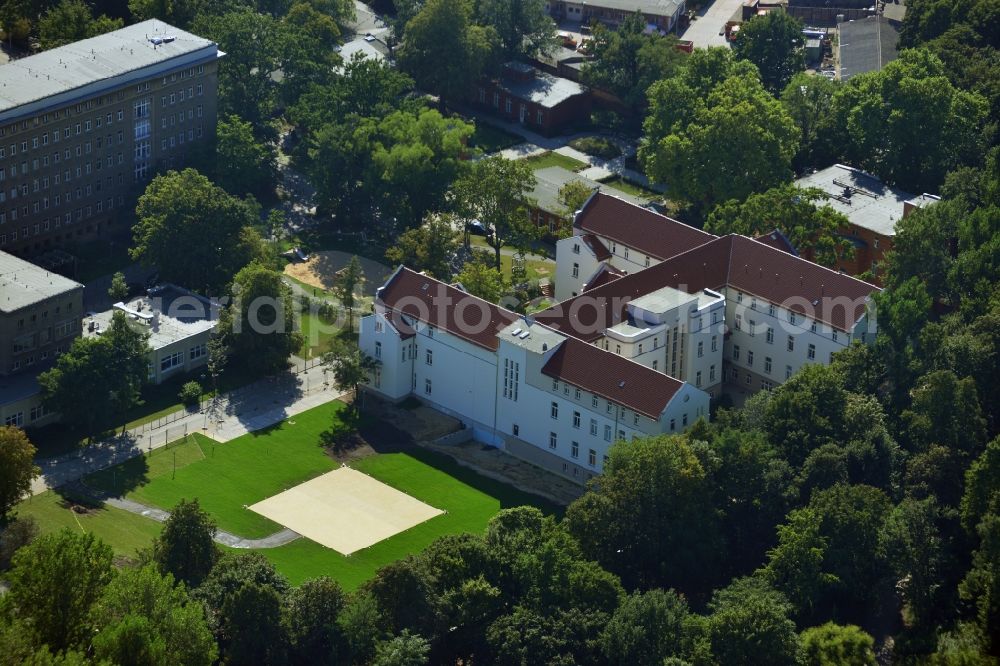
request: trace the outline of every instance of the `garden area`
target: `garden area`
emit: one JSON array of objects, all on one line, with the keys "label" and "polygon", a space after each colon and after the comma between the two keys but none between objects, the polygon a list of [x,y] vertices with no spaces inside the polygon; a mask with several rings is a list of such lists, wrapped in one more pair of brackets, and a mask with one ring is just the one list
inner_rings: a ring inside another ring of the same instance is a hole
[{"label": "garden area", "polygon": [[[341,463],[322,446],[323,434],[340,423],[345,404],[335,402],[306,411],[270,428],[220,444],[198,433],[179,443],[90,475],[84,481],[88,487],[168,510],[182,499],[196,498],[222,529],[251,539],[279,532],[282,527],[245,507],[337,468]],[[483,531],[490,518],[503,508],[531,504],[553,513],[558,509],[541,499],[472,472],[444,456],[412,446],[397,447],[394,452],[379,453],[350,461],[352,467],[445,513],[347,557],[302,537],[281,547],[260,550],[294,584],[319,575],[330,575],[351,590],[370,578],[379,567],[422,550],[441,535]],[[64,528],[92,532],[112,545],[118,555],[134,558],[137,551],[149,545],[161,528],[158,522],[111,507],[88,507],[51,491],[20,503],[15,511],[22,516],[34,516],[44,533]]]},{"label": "garden area", "polygon": [[525,158],[524,161],[529,164],[534,171],[545,168],[555,166],[559,166],[574,172],[587,168],[587,164],[574,158],[553,151],[549,151],[540,154]]}]

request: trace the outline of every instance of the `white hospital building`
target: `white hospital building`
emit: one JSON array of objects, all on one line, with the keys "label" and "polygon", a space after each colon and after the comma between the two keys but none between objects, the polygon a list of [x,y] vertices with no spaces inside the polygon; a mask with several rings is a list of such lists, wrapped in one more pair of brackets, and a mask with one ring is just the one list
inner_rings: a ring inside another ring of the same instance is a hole
[{"label": "white hospital building", "polygon": [[683,430],[709,414],[710,400],[725,393],[738,400],[749,393],[779,385],[807,363],[824,363],[855,340],[873,342],[875,327],[871,297],[879,288],[797,257],[776,233],[757,239],[735,235],[717,237],[599,191],[574,216],[574,235],[557,243],[556,305],[533,316],[522,316],[472,296],[460,289],[400,266],[378,291],[373,313],[362,319],[359,334],[360,349],[381,362],[365,388],[393,402],[412,396],[463,421],[476,439],[581,483],[602,470],[605,453],[614,441]]}]

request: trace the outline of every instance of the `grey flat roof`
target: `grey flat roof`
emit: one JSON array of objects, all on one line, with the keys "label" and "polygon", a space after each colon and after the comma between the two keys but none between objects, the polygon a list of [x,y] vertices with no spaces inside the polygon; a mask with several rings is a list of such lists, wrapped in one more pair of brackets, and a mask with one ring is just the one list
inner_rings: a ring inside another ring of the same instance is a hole
[{"label": "grey flat roof", "polygon": [[541,169],[535,171],[536,185],[531,195],[540,209],[545,211],[554,213],[560,211],[564,206],[559,200],[559,191],[567,182],[576,181],[584,183],[587,187],[613,195],[639,206],[646,206],[649,202],[614,188],[609,185],[583,177],[576,173],[560,166],[554,166]]},{"label": "grey flat roof", "polygon": [[876,15],[839,24],[839,41],[841,69],[840,78],[845,81],[856,75],[871,71],[879,71],[888,63],[896,59],[899,34],[889,21]]},{"label": "grey flat roof", "polygon": [[41,388],[37,380],[37,374],[51,366],[51,363],[47,365],[39,365],[34,373],[23,373],[4,376],[0,376],[0,405],[5,406],[19,402],[41,393]]},{"label": "grey flat roof", "polygon": [[[528,100],[547,108],[552,108],[565,101],[575,96],[585,94],[585,87],[571,80],[555,76],[528,66],[523,66],[535,70],[535,77],[526,81],[519,81],[502,78],[499,82],[499,87],[520,99]],[[510,67],[510,64],[504,66]]]},{"label": "grey flat roof", "polygon": [[[802,188],[810,187],[822,190],[827,196],[827,203],[836,210],[844,214],[852,224],[888,236],[894,235],[895,224],[903,217],[905,201],[914,199],[914,195],[884,184],[877,178],[859,170],[841,164],[837,164],[797,180],[795,184]],[[844,196],[846,187],[853,188],[850,198]]]},{"label": "grey flat roof", "polygon": [[[205,58],[219,57],[215,43],[154,19],[139,23],[95,37],[79,41],[7,63],[0,67],[0,113],[56,95],[81,89],[90,84],[116,78],[179,58],[204,51]],[[156,44],[149,40],[155,38],[162,40],[169,37],[174,39]]]},{"label": "grey flat roof", "polygon": [[633,13],[637,11],[652,15],[671,16],[676,12],[681,3],[676,0],[598,0],[582,1],[566,0],[567,4],[577,4],[587,7],[605,8]]},{"label": "grey flat roof", "polygon": [[[85,317],[83,323],[83,337],[92,337],[109,328],[115,309],[123,309],[134,326],[150,334],[148,344],[155,351],[185,339],[213,329],[217,325],[219,305],[207,299],[172,285],[165,285],[150,291],[150,295],[137,298],[123,304],[124,309],[117,304],[113,309]],[[90,330],[91,321],[95,324],[95,330]]]},{"label": "grey flat roof", "polygon": [[42,268],[5,252],[0,252],[0,312],[9,313],[59,295],[82,289],[84,285]]}]

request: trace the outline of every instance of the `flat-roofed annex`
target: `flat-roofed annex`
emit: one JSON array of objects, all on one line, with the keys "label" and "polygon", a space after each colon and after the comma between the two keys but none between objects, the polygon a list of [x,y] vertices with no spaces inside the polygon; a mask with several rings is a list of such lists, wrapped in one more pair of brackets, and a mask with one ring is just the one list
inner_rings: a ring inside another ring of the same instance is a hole
[{"label": "flat-roofed annex", "polygon": [[83,289],[84,285],[30,263],[6,252],[0,252],[0,312],[9,313],[35,304],[56,296],[74,291],[78,289]]}]

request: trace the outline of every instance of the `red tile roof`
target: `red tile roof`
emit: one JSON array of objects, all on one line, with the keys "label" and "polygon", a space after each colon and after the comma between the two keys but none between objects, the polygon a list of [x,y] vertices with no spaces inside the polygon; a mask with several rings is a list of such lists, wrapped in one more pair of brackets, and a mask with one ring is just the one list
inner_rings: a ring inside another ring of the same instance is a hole
[{"label": "red tile roof", "polygon": [[542,368],[542,373],[583,389],[654,419],[658,419],[670,401],[683,385],[680,381],[628,359],[572,338],[568,338],[556,350]]},{"label": "red tile roof", "polygon": [[603,336],[603,331],[624,319],[627,302],[663,287],[672,287],[692,294],[706,288],[717,290],[728,286],[846,331],[865,313],[865,298],[878,291],[878,287],[826,268],[743,236],[729,234],[643,270],[605,284],[536,314],[536,320],[569,335],[589,342]]},{"label": "red tile roof", "polygon": [[660,260],[664,260],[715,239],[713,235],[606,193],[598,192],[589,199],[573,224],[580,229],[615,241]]},{"label": "red tile roof", "polygon": [[789,239],[779,230],[775,230],[757,237],[754,240],[779,250],[798,256],[798,252]]},{"label": "red tile roof", "polygon": [[605,261],[611,258],[611,253],[605,245],[594,234],[583,234],[580,238],[591,250],[599,261]]},{"label": "red tile roof", "polygon": [[588,282],[583,285],[583,291],[586,292],[623,277],[626,273],[617,269],[606,263],[602,263],[600,267],[595,274]]},{"label": "red tile roof", "polygon": [[416,333],[412,326],[408,324],[396,313],[392,311],[386,311],[384,314],[385,318],[398,333],[401,339],[408,339],[415,336]]},{"label": "red tile roof", "polygon": [[519,319],[518,315],[435,279],[401,266],[377,294],[379,301],[388,309],[444,330],[473,344],[494,351],[498,348],[497,333],[511,323]]}]

